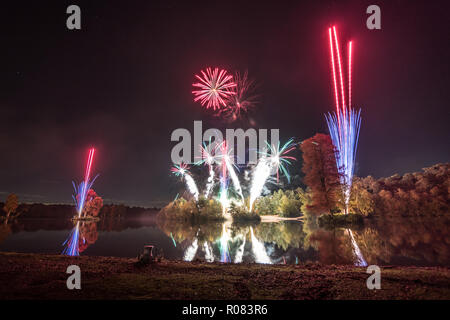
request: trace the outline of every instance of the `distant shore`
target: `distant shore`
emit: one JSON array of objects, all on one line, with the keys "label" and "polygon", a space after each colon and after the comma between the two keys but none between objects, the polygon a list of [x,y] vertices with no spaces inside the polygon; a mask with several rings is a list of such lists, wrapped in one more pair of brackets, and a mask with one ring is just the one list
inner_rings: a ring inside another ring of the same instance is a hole
[{"label": "distant shore", "polygon": [[[450,267],[381,267],[381,290],[368,290],[365,282],[369,276],[365,268],[348,265],[329,265],[311,264],[285,265],[232,264],[172,261],[165,260],[145,267],[135,266],[136,259],[107,257],[70,257],[58,255],[30,254],[0,252],[0,296],[4,299],[235,299],[450,299]],[[78,265],[81,270],[81,290],[68,290],[66,286],[67,275],[66,268],[70,265]]]},{"label": "distant shore", "polygon": [[[23,203],[18,206],[17,211],[20,219],[26,218],[27,219],[56,218],[72,219],[77,213],[74,205],[64,204]],[[99,218],[118,217],[125,218],[146,216],[156,214],[159,212],[160,208],[154,208],[132,207],[121,204],[104,204],[99,213]],[[4,204],[0,201],[0,209]]]}]

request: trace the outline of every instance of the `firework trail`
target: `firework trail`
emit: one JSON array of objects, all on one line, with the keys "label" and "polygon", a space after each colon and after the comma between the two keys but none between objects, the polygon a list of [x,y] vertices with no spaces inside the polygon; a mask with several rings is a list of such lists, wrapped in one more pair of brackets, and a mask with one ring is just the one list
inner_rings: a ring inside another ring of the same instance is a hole
[{"label": "firework trail", "polygon": [[[74,195],[72,195],[72,197],[76,205],[76,209],[79,214],[79,218],[80,217],[83,210],[87,195],[93,184],[98,176],[98,175],[86,185],[84,181],[82,182],[77,186],[75,182],[73,180],[72,183],[74,190]],[[81,196],[84,194],[84,197]]]},{"label": "firework trail", "polygon": [[350,109],[345,115],[340,110],[337,117],[335,113],[330,113],[326,115],[326,119],[332,141],[337,150],[336,157],[336,163],[341,175],[341,183],[344,200],[346,207],[346,213],[350,196],[355,164],[356,154],[359,136],[360,127],[361,123],[360,110],[356,111],[354,109]]},{"label": "firework trail", "polygon": [[[339,43],[335,26],[329,29],[329,39],[333,80],[334,94],[336,102],[336,111],[325,115],[331,138],[336,149],[336,162],[341,178],[341,182],[343,197],[345,205],[345,213],[347,213],[350,196],[355,164],[355,160],[359,136],[361,121],[360,110],[356,111],[351,107],[352,81],[352,42],[350,41],[348,45],[348,106],[345,102],[345,95],[344,80],[340,53],[339,48]],[[339,75],[340,90],[338,89],[335,60],[337,60]],[[339,100],[339,95],[338,91],[340,91],[341,98]],[[336,56],[333,54],[336,49]]]},{"label": "firework trail", "polygon": [[183,259],[185,261],[192,261],[194,258],[197,252],[198,248],[198,240],[196,237],[195,239],[191,245],[186,249]]},{"label": "firework trail", "polygon": [[194,180],[190,174],[188,170],[188,166],[186,164],[182,163],[180,165],[176,165],[176,163],[171,169],[171,170],[176,176],[180,176],[185,179],[186,185],[189,191],[194,197],[197,202],[198,200],[199,192],[196,184]]},{"label": "firework trail", "polygon": [[281,171],[290,182],[290,177],[285,165],[291,164],[291,160],[296,160],[296,158],[286,154],[295,149],[295,145],[291,137],[281,148],[279,143],[275,146],[270,145],[266,142],[271,153],[265,152],[261,152],[262,156],[258,162],[253,173],[253,177],[250,192],[250,204],[249,209],[251,212],[255,200],[260,196],[265,184],[267,180],[272,174],[276,174],[278,184],[279,178],[279,172]]},{"label": "firework trail", "polygon": [[230,203],[228,198],[227,196],[228,190],[227,183],[223,177],[221,179],[221,187],[219,197],[219,202],[221,203],[222,209],[222,213],[224,217],[229,218],[227,211],[228,208]]},{"label": "firework trail", "polygon": [[272,264],[272,263],[265,249],[264,244],[255,237],[252,226],[250,228],[251,235],[252,249],[253,253],[255,257],[255,262],[257,263],[268,264]]},{"label": "firework trail", "polygon": [[172,234],[172,233],[171,231],[170,235],[174,245],[175,248],[176,246],[176,242]]},{"label": "firework trail", "polygon": [[228,198],[228,172],[233,185],[235,190],[240,196],[242,201],[244,201],[242,190],[239,180],[234,170],[233,163],[230,156],[230,152],[225,141],[220,144],[221,155],[220,153],[221,168],[222,167],[221,173],[220,184],[221,185],[219,199],[223,209],[223,215],[228,219],[230,217],[227,211],[230,204],[230,200]]},{"label": "firework trail", "polygon": [[69,236],[65,241],[62,246],[67,246],[63,249],[62,253],[63,255],[74,256],[79,256],[79,238],[80,232],[79,228],[80,224],[79,220],[76,225],[72,230]]},{"label": "firework trail", "polygon": [[222,234],[220,239],[219,240],[219,246],[221,257],[220,261],[223,262],[227,263],[231,261],[229,251],[228,241],[230,240],[230,236],[224,222],[222,229]]},{"label": "firework trail", "polygon": [[201,69],[201,76],[195,74],[195,76],[199,82],[193,83],[193,87],[200,89],[192,91],[194,95],[194,101],[200,101],[201,105],[206,107],[208,109],[212,107],[215,110],[226,106],[225,100],[236,93],[232,89],[237,85],[233,80],[233,76],[229,74],[224,69],[220,70],[216,67],[213,71],[211,68],[206,68],[206,73]]},{"label": "firework trail", "polygon": [[255,200],[259,197],[267,180],[270,176],[271,172],[271,167],[270,163],[269,158],[262,157],[258,162],[253,173],[253,177],[250,192],[250,198],[249,211],[252,211],[253,204]]},{"label": "firework trail", "polygon": [[367,265],[368,265],[363,256],[358,245],[357,244],[352,232],[351,229],[347,229],[347,230],[350,235],[352,244],[353,252],[356,258],[356,260],[355,265],[358,266],[367,267]]},{"label": "firework trail", "polygon": [[230,91],[234,93],[228,97],[225,101],[227,106],[218,110],[218,116],[222,116],[227,119],[234,121],[242,117],[247,115],[251,109],[255,108],[255,106],[258,101],[258,96],[255,92],[256,86],[254,81],[249,79],[247,70],[242,76],[239,72],[235,72],[234,79],[236,85]]},{"label": "firework trail", "polygon": [[246,234],[244,235],[239,235],[239,239],[240,237],[242,239],[242,243],[237,250],[235,258],[234,263],[241,263],[243,259],[244,250],[246,241]]},{"label": "firework trail", "polygon": [[95,148],[90,148],[85,173],[84,181],[83,181],[77,186],[75,182],[72,182],[74,188],[75,194],[73,198],[75,202],[78,213],[78,217],[80,218],[86,201],[86,197],[88,192],[91,188],[98,175],[90,182],[90,177]]},{"label": "firework trail", "polygon": [[205,252],[205,260],[208,262],[214,262],[214,256],[212,250],[212,249],[209,244],[205,241],[203,244],[203,248]]},{"label": "firework trail", "polygon": [[208,198],[211,192],[214,185],[214,178],[215,176],[214,165],[219,157],[215,154],[218,154],[218,150],[221,144],[214,143],[215,147],[212,147],[213,145],[210,140],[208,146],[204,143],[200,146],[201,152],[201,157],[202,159],[195,164],[204,164],[208,166],[209,172],[209,178],[208,176],[205,192],[205,198]]},{"label": "firework trail", "polygon": [[212,165],[210,166],[209,167],[209,176],[207,182],[205,193],[205,198],[208,198],[214,184],[214,174],[215,176],[214,170]]},{"label": "firework trail", "polygon": [[242,191],[242,189],[240,183],[233,166],[231,162],[228,157],[225,158],[228,158],[224,160],[226,164],[232,183],[235,190],[239,195],[241,198],[242,202],[244,202],[244,197]]},{"label": "firework trail", "polygon": [[[238,193],[242,200],[242,202],[244,202],[244,198],[239,180],[234,169],[234,164],[230,154],[232,151],[232,149],[228,149],[226,142],[223,142],[222,149],[222,154],[221,158],[222,162],[222,165],[224,169],[223,172],[228,172],[234,188],[237,193]],[[225,178],[226,178],[226,173],[224,174]]]}]

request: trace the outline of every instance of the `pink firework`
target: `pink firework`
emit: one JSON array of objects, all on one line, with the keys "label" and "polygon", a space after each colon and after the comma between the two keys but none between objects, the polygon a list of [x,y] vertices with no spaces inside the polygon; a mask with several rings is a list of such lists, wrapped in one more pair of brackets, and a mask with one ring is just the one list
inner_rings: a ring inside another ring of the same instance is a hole
[{"label": "pink firework", "polygon": [[235,78],[236,86],[231,89],[233,95],[229,96],[226,100],[226,107],[219,110],[218,115],[223,117],[231,121],[236,120],[244,116],[247,116],[249,112],[254,108],[258,101],[259,96],[255,92],[257,87],[254,80],[249,79],[247,70],[242,76],[239,72],[235,72]]},{"label": "pink firework", "polygon": [[195,77],[200,81],[192,85],[200,90],[191,91],[194,95],[194,101],[200,101],[201,105],[206,107],[208,109],[212,107],[215,110],[226,106],[226,99],[235,93],[232,89],[237,85],[233,80],[233,76],[227,73],[227,71],[223,69],[219,72],[219,68],[211,69],[212,68],[207,68],[205,73],[202,69],[201,72],[202,76],[196,75]]}]

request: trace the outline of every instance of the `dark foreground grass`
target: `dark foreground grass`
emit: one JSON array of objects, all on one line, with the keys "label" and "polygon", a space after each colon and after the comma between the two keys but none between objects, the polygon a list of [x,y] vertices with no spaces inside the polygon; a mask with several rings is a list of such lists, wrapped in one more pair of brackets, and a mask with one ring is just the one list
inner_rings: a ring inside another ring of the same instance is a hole
[{"label": "dark foreground grass", "polygon": [[[136,267],[133,259],[105,257],[68,257],[55,255],[0,253],[0,299],[450,299],[450,268],[426,267],[382,267],[381,290],[367,290],[366,280],[369,276],[364,268],[349,266],[328,266],[315,264],[291,265],[228,264],[193,262],[164,261],[145,267]],[[78,265],[81,269],[81,290],[67,290],[66,285],[66,267],[73,264]]]}]

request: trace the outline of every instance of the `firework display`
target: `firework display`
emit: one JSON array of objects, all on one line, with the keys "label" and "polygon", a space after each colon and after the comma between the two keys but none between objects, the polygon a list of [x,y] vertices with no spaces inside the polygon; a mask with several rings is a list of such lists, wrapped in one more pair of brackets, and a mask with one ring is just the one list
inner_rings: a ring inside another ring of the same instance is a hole
[{"label": "firework display", "polygon": [[206,72],[201,69],[201,76],[197,75],[195,76],[199,82],[193,83],[193,87],[199,88],[191,92],[194,94],[194,101],[200,101],[201,105],[206,107],[207,109],[212,108],[215,110],[226,106],[225,100],[236,93],[230,89],[235,88],[236,84],[233,80],[233,76],[227,73],[227,71],[223,69],[219,71],[219,68],[211,69],[213,68],[206,68]]},{"label": "firework display", "polygon": [[242,74],[237,71],[233,75],[229,74],[223,68],[219,73],[219,68],[206,68],[206,71],[201,70],[201,75],[194,75],[199,82],[193,83],[195,90],[191,92],[194,94],[194,102],[198,102],[207,109],[213,109],[214,115],[228,121],[233,121],[248,116],[249,111],[255,108],[258,98],[255,81],[249,78],[247,70]]},{"label": "firework display", "polygon": [[[242,263],[244,259],[244,255],[248,259],[253,259],[254,263],[269,264],[277,263],[277,258],[271,258],[269,253],[265,246],[264,242],[256,237],[252,226],[248,227],[240,233],[233,232],[231,222],[227,221],[222,224],[221,229],[220,237],[213,241],[205,240],[199,240],[198,236],[198,232],[183,252],[181,257],[185,261],[192,261],[199,258],[204,258],[205,261],[210,262],[217,261],[223,263]],[[249,235],[249,243],[247,240],[247,235]]]},{"label": "firework display", "polygon": [[[54,6],[44,6],[39,2],[4,1],[2,48],[4,53],[1,83],[2,153],[0,171],[0,300],[18,300],[20,306],[31,300],[147,300],[139,305],[139,314],[170,319],[222,318],[282,319],[305,314],[303,300],[450,300],[450,159],[448,151],[449,51],[447,1],[314,1],[252,2],[248,1],[56,1]],[[19,308],[34,315],[65,314],[47,305],[34,303],[31,308]],[[132,316],[135,310],[116,303],[105,307],[96,303],[93,310],[103,317],[118,308]],[[69,306],[73,315],[82,318],[87,310],[82,303]],[[350,305],[344,303],[343,314],[350,316]],[[315,302],[310,311],[322,311]],[[328,307],[335,315],[339,306]]]},{"label": "firework display", "polygon": [[[227,146],[226,142],[214,145],[210,143],[201,145],[202,159],[194,164],[199,165],[203,164],[207,165],[209,173],[204,193],[205,198],[210,197],[214,188],[216,181],[216,176],[215,169],[219,170],[219,191],[217,199],[222,205],[223,215],[228,217],[227,210],[232,203],[241,206],[245,204],[245,199],[242,188],[231,153],[232,149]],[[282,145],[278,144],[273,146],[266,143],[268,147],[268,151],[263,151],[259,152],[260,158],[252,171],[252,175],[249,198],[249,205],[248,210],[252,211],[254,202],[261,194],[265,185],[271,176],[276,176],[276,182],[279,183],[280,171],[290,182],[290,176],[286,167],[297,158],[288,155],[296,146],[292,138]],[[185,180],[187,188],[197,202],[198,201],[199,193],[196,183],[186,164],[182,164],[173,166],[171,170],[174,174],[181,177]],[[229,188],[231,184],[234,191],[238,196],[238,199],[232,197]]]},{"label": "firework display", "polygon": [[[329,31],[329,38],[334,95],[336,103],[336,111],[325,115],[331,138],[336,149],[336,162],[341,178],[341,182],[345,211],[347,214],[351,190],[352,182],[355,166],[355,160],[359,136],[361,121],[360,110],[356,111],[351,107],[352,57],[352,42],[350,41],[348,45],[348,104],[346,104],[345,94],[343,69],[339,47],[339,43],[335,25],[327,31]],[[339,72],[339,91],[338,87],[336,71],[336,64]]]}]

